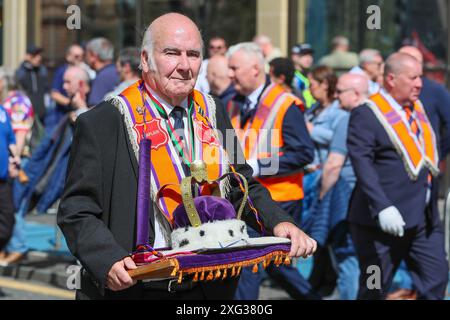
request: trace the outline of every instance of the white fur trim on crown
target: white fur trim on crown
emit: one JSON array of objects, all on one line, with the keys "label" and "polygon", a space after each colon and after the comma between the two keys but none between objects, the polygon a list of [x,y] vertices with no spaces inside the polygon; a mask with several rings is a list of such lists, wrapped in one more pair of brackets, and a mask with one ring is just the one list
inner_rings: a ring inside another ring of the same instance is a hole
[{"label": "white fur trim on crown", "polygon": [[238,244],[241,245],[246,243],[249,238],[246,225],[243,221],[235,219],[228,220],[216,221],[203,224],[198,227],[194,227],[188,226],[174,230],[171,235],[172,247],[174,249],[180,249],[188,251],[203,249],[209,249],[231,247]]}]

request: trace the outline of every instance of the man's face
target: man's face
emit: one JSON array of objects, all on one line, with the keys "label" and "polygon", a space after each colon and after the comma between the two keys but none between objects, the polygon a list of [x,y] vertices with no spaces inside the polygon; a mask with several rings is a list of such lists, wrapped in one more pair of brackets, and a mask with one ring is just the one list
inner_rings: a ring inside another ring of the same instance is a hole
[{"label": "man's face", "polygon": [[229,76],[232,81],[237,92],[242,95],[247,95],[255,90],[256,81],[258,74],[258,69],[257,64],[253,61],[249,55],[242,51],[238,51],[229,58]]},{"label": "man's face", "polygon": [[313,64],[314,60],[312,54],[306,54],[302,55],[298,54],[292,54],[291,58],[294,63],[296,66],[300,66],[302,70],[309,70]]},{"label": "man's face", "polygon": [[64,74],[64,82],[63,87],[69,96],[73,96],[74,95],[80,90],[81,82],[75,75],[73,71],[73,70],[68,69]]},{"label": "man's face", "polygon": [[40,66],[42,62],[42,55],[39,53],[35,55],[30,55],[30,60],[29,60],[31,64],[35,67]]},{"label": "man's face", "polygon": [[388,79],[391,83],[392,89],[391,95],[399,102],[403,102],[412,103],[418,100],[422,87],[422,69],[420,64],[421,63],[409,60],[404,63],[401,71],[396,74],[392,74],[388,75]]},{"label": "man's face", "polygon": [[84,51],[81,47],[75,46],[71,48],[67,56],[67,62],[72,65],[76,65],[82,62],[84,58]]},{"label": "man's face", "polygon": [[225,41],[222,39],[214,39],[210,41],[209,46],[209,56],[212,57],[216,55],[225,55],[227,49],[226,46]]},{"label": "man's face", "polygon": [[86,63],[92,68],[94,68],[94,65],[97,59],[95,55],[89,50],[87,50],[86,55]]},{"label": "man's face", "polygon": [[202,62],[201,52],[202,48],[200,36],[198,32],[192,27],[175,27],[166,29],[157,37],[155,37],[154,50],[154,63],[153,70],[149,70],[148,75],[159,93],[169,98],[186,98],[194,88]]},{"label": "man's face", "polygon": [[349,83],[348,83],[344,80],[339,79],[336,88],[336,94],[342,108],[349,111],[359,105],[359,97],[355,89],[351,87]]},{"label": "man's face", "polygon": [[364,65],[364,69],[372,81],[377,81],[377,79],[380,75],[382,72],[383,62],[383,58],[379,55],[378,54],[374,60],[375,61],[367,62]]}]

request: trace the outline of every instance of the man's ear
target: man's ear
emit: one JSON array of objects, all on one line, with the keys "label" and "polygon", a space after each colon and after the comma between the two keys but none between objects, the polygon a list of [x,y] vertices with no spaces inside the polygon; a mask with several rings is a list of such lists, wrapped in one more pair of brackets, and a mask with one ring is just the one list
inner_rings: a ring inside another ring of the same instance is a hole
[{"label": "man's ear", "polygon": [[388,73],[385,78],[384,80],[389,87],[394,87],[395,85],[395,75],[391,73]]},{"label": "man's ear", "polygon": [[142,70],[144,73],[148,73],[150,70],[148,53],[144,49],[141,54],[141,62]]}]

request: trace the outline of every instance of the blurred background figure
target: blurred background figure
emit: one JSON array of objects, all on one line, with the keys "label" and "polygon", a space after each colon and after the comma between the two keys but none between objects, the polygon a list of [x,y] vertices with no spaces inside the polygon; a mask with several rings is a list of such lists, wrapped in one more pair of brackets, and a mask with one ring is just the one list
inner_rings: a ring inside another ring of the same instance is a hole
[{"label": "blurred background figure", "polygon": [[[320,66],[313,69],[309,76],[311,87],[311,93],[318,103],[307,115],[307,123],[308,129],[315,146],[315,157],[313,163],[313,172],[307,175],[304,180],[305,194],[308,194],[308,203],[304,211],[302,225],[320,245],[314,260],[310,281],[316,291],[325,294],[325,287],[330,286],[327,268],[331,267],[333,271],[337,276],[334,299],[337,295],[341,299],[350,300],[357,299],[359,272],[358,264],[346,221],[350,196],[356,180],[348,155],[346,144],[349,113],[342,110],[336,97],[339,92],[337,88],[337,78],[335,72],[330,67]],[[344,87],[340,90],[350,91],[350,88]],[[333,282],[330,287],[334,287]]]},{"label": "blurred background figure", "polygon": [[290,59],[286,58],[274,58],[269,64],[269,75],[272,83],[278,84],[280,86],[287,92],[296,94],[296,96],[299,92],[293,88],[293,82],[295,70],[294,64]]},{"label": "blurred background figure", "polygon": [[101,102],[108,93],[114,90],[114,89],[120,82],[119,76],[115,64],[113,63],[114,55],[114,48],[111,42],[105,38],[95,38],[88,42],[86,49],[86,60],[89,66],[96,71],[96,77],[92,82],[91,91],[88,98],[88,105],[93,106]]},{"label": "blurred background figure", "polygon": [[42,48],[31,45],[27,48],[25,59],[17,70],[15,75],[18,83],[32,102],[33,109],[38,121],[44,124],[47,108],[47,101],[46,97],[49,93],[48,80],[48,73],[46,68],[42,63]]},{"label": "blurred background figure", "polygon": [[353,67],[350,71],[350,73],[365,75],[368,78],[369,92],[370,95],[377,93],[380,89],[381,86],[378,82],[383,73],[383,64],[384,60],[379,51],[375,49],[365,49],[360,52],[359,57],[359,66]]},{"label": "blurred background figure", "polygon": [[207,72],[208,66],[210,59],[216,56],[225,56],[228,49],[226,41],[223,37],[215,36],[209,41],[208,52],[208,59],[204,59],[197,80],[195,88],[200,91],[206,93],[210,92],[210,86],[207,77]]},{"label": "blurred background figure", "polygon": [[274,59],[280,57],[282,57],[282,53],[280,49],[274,46],[271,39],[267,36],[265,35],[258,35],[254,37],[253,42],[257,44],[260,48],[262,50],[265,61],[265,70],[267,74],[269,71],[269,62]]},{"label": "blurred background figure", "polygon": [[80,65],[84,60],[84,50],[81,46],[77,44],[73,44],[67,48],[66,52],[65,57],[66,62],[62,65],[57,68],[55,72],[53,77],[53,81],[51,91],[51,97],[55,103],[55,107],[51,110],[49,110],[46,119],[45,125],[47,132],[51,132],[65,114],[69,112],[70,100],[67,93],[63,88],[64,82],[64,74],[69,66],[73,66]]},{"label": "blurred background figure", "polygon": [[350,52],[350,43],[347,37],[342,36],[338,36],[333,39],[332,44],[332,51],[330,55],[325,56],[319,61],[319,65],[327,66],[335,70],[338,76],[346,72],[352,68],[358,65],[358,56],[355,52]]},{"label": "blurred background figure", "polygon": [[28,244],[25,237],[25,215],[35,207],[38,214],[45,213],[59,198],[63,191],[65,177],[73,134],[73,125],[77,117],[88,109],[87,97],[89,92],[89,74],[80,66],[69,66],[64,75],[64,83],[63,87],[70,99],[69,113],[65,115],[53,131],[45,136],[26,164],[22,165],[22,169],[27,178],[27,183],[15,178],[13,191],[14,203],[17,210],[15,217],[16,221],[11,239],[5,249],[7,255],[0,261],[0,265],[7,265],[18,262],[24,258],[28,250]]},{"label": "blurred background figure", "polygon": [[20,164],[20,158],[16,156],[11,157],[9,149],[15,152],[15,138],[8,114],[4,108],[0,104],[0,259],[5,258],[5,253],[3,249],[9,240],[11,236],[14,224],[14,208],[11,187],[8,179],[17,176],[18,171],[16,166]]},{"label": "blurred background figure", "polygon": [[120,51],[119,56],[116,63],[116,67],[118,71],[121,83],[110,93],[106,95],[106,98],[112,97],[118,95],[124,90],[140,79],[141,72],[139,68],[140,64],[140,50],[136,47],[127,47]]},{"label": "blurred background figure", "polygon": [[16,139],[16,151],[18,156],[23,157],[29,157],[30,153],[30,147],[29,145],[32,133],[32,129],[34,121],[34,111],[30,100],[18,87],[12,71],[6,68],[0,68],[0,102],[10,117],[11,123]]},{"label": "blurred background figure", "polygon": [[[302,111],[303,107],[301,101],[296,97],[286,92],[283,88],[288,88],[292,81],[294,70],[292,62],[288,60],[289,65],[287,74],[280,73],[278,66],[287,60],[272,60],[277,67],[272,69],[274,79],[277,83],[272,83],[264,70],[265,61],[261,50],[255,43],[247,42],[231,47],[228,53],[229,63],[229,75],[234,84],[237,94],[228,105],[228,110],[233,126],[237,131],[241,145],[247,145],[243,148],[248,164],[253,168],[253,176],[263,185],[267,187],[272,197],[297,223],[300,219],[302,208],[303,190],[302,183],[303,167],[312,161],[313,155],[313,145],[306,128]],[[318,295],[311,291],[311,287],[307,281],[293,265],[276,267],[271,265],[266,268],[267,274],[273,279],[294,299],[321,299]],[[264,275],[262,272],[253,273],[251,268],[243,268],[235,298],[239,300],[258,300],[260,284]],[[272,144],[274,140],[272,136],[274,131],[281,132],[283,142],[275,147]],[[247,228],[251,237],[261,236],[255,229]],[[257,127],[255,119],[259,119],[266,125]],[[261,148],[262,139],[269,143]],[[283,151],[282,156],[277,153],[278,148]],[[245,141],[247,134],[254,137]],[[282,83],[282,78],[290,83]]]},{"label": "blurred background figure", "polygon": [[341,108],[347,111],[351,112],[355,108],[363,104],[369,96],[369,88],[366,75],[347,73],[340,77],[337,84],[337,88],[336,92]]},{"label": "blurred background figure", "polygon": [[291,51],[291,58],[294,63],[295,67],[295,75],[293,83],[294,90],[297,92],[300,92],[300,97],[305,104],[307,109],[311,108],[316,101],[314,99],[311,94],[310,89],[310,83],[308,79],[308,74],[313,65],[314,61],[314,56],[313,58],[314,51],[311,45],[307,43],[298,44],[293,47]]},{"label": "blurred background figure", "polygon": [[228,103],[236,94],[236,90],[235,90],[231,80],[228,75],[228,60],[225,56],[217,55],[209,59],[207,70],[207,78],[209,85],[210,89],[209,93],[216,97],[220,99],[224,108],[226,109]]}]

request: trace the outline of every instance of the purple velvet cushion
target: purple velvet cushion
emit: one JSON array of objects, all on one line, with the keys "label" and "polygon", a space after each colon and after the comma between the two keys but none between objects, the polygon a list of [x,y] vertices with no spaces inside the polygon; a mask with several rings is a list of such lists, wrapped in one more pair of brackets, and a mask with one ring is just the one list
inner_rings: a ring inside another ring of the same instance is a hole
[{"label": "purple velvet cushion", "polygon": [[[194,204],[196,208],[202,223],[213,222],[211,221],[221,220],[236,219],[236,212],[232,204],[227,200],[219,197],[213,196],[200,196],[195,198],[194,199]],[[174,211],[175,228],[190,226],[190,224],[184,205],[180,204]]]}]

